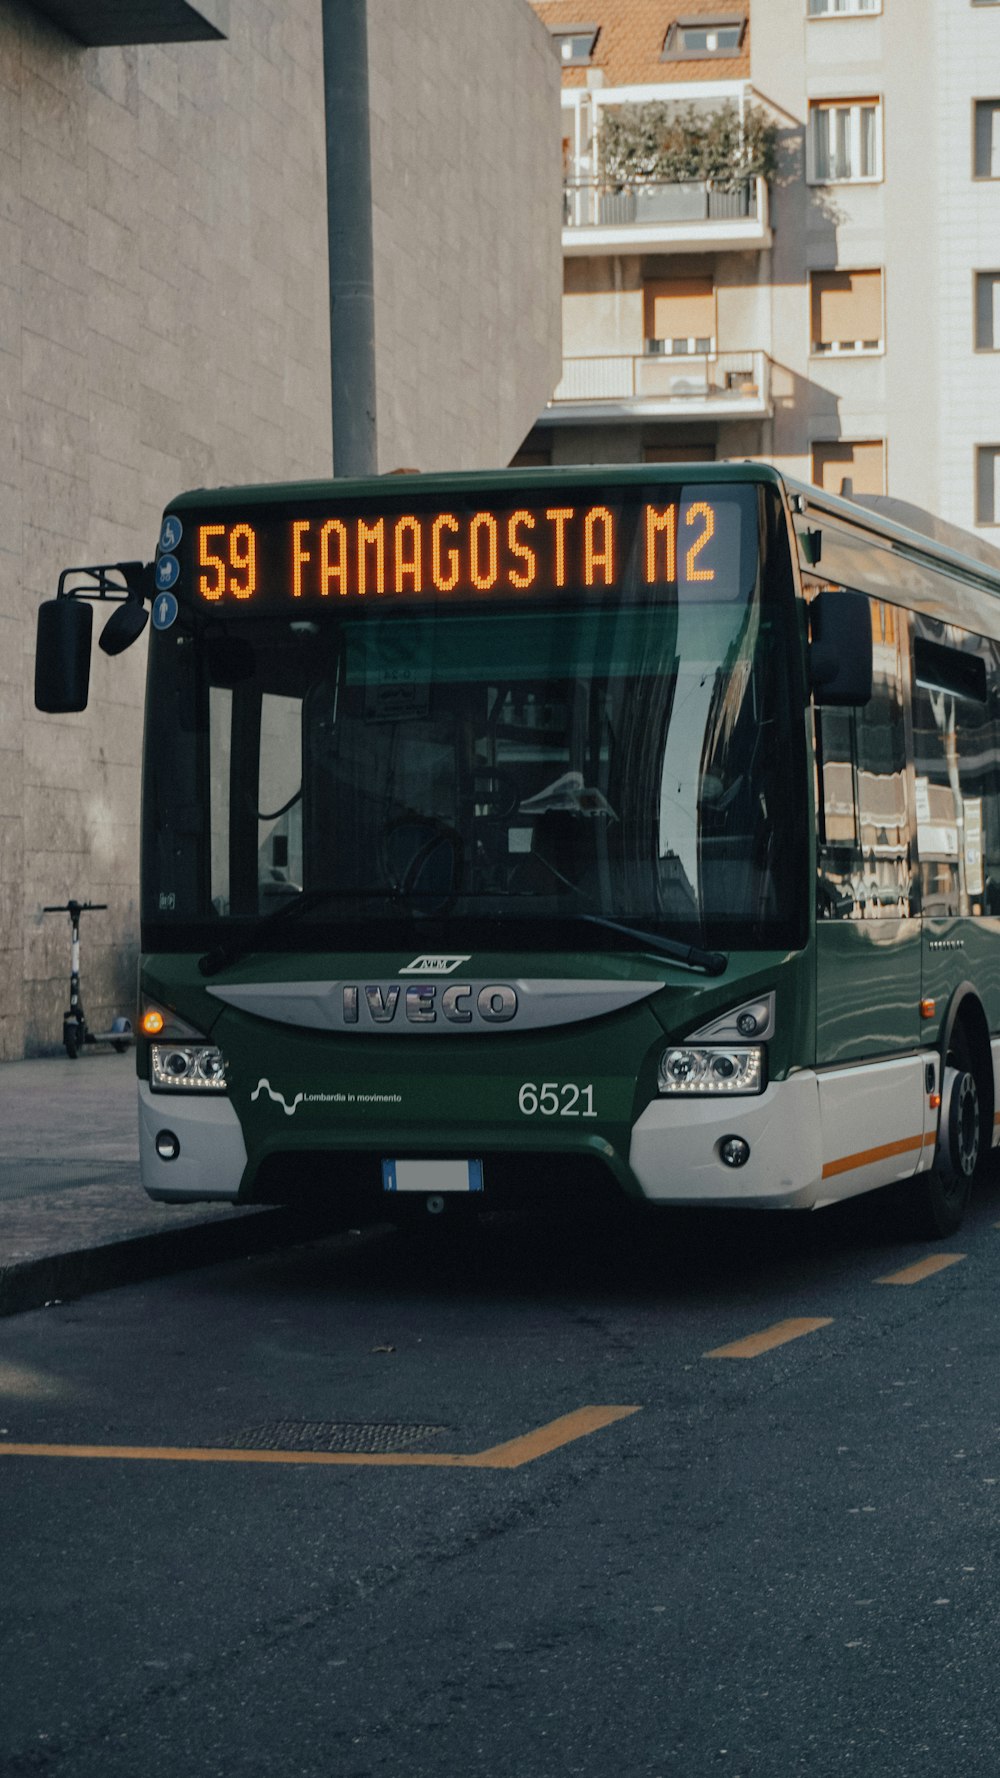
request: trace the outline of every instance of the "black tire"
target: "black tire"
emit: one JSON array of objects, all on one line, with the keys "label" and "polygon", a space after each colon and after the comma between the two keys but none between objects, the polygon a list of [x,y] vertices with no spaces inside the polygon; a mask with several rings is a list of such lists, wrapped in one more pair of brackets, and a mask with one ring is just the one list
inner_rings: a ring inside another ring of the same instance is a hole
[{"label": "black tire", "polygon": [[983,1128],[982,1100],[971,1050],[962,1032],[956,1032],[944,1069],[942,1097],[943,1101],[937,1153],[933,1170],[912,1182],[911,1195],[915,1233],[922,1238],[935,1239],[950,1236],[958,1231],[969,1202],[973,1181],[989,1156],[989,1139]]},{"label": "black tire", "polygon": [[68,1059],[77,1059],[80,1052],[80,1035],[77,1027],[64,1026],[64,1045]]},{"label": "black tire", "polygon": [[112,1048],[119,1054],[125,1054],[130,1046],[127,1042],[114,1042]]}]

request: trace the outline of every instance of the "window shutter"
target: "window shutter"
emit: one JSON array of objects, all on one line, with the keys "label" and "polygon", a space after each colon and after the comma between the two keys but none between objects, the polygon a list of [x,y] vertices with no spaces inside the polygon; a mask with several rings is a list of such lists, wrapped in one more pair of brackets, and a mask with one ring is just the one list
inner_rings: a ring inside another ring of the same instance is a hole
[{"label": "window shutter", "polygon": [[844,479],[850,480],[855,493],[882,493],[884,489],[883,459],[884,447],[882,440],[860,441],[837,441],[816,442],[813,447],[813,481],[827,491],[839,495]]},{"label": "window shutter", "polygon": [[714,283],[711,277],[698,277],[648,283],[644,288],[645,338],[715,338],[715,300]]},{"label": "window shutter", "polygon": [[817,272],[812,275],[812,341],[814,346],[828,348],[836,344],[872,341],[880,341],[882,337],[882,274],[879,270]]}]

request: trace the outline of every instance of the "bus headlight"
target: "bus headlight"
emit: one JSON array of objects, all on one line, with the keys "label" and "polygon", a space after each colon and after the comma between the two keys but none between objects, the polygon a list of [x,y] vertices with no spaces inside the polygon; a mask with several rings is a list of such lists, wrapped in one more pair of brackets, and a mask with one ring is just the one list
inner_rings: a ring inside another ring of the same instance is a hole
[{"label": "bus headlight", "polygon": [[658,1087],[661,1094],[759,1094],[765,1085],[764,1046],[719,1047],[687,1044],[672,1046],[663,1052],[658,1066]]},{"label": "bus headlight", "polygon": [[151,1044],[150,1088],[155,1091],[225,1091],[227,1086],[225,1064],[221,1049],[211,1044],[171,1042]]}]

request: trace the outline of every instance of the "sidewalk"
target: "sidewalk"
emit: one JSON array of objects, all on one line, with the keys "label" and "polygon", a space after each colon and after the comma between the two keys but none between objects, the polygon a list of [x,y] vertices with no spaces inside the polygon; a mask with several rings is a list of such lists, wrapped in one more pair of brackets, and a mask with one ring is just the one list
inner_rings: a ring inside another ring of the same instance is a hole
[{"label": "sidewalk", "polygon": [[287,1219],[279,1209],[235,1209],[214,1205],[175,1206],[153,1203],[142,1189],[139,1170],[134,1056],[102,1048],[87,1051],[76,1061],[61,1057],[0,1064],[0,1316],[168,1271],[257,1250],[278,1242]]}]

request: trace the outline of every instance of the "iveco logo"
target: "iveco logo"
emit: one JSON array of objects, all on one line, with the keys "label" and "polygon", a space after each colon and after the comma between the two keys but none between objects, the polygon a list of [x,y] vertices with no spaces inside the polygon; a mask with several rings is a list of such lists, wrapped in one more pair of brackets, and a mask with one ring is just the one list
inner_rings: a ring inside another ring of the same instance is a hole
[{"label": "iveco logo", "polygon": [[209,988],[208,993],[242,1013],[301,1029],[351,1033],[359,1038],[406,1035],[447,1038],[462,1033],[472,1036],[535,1030],[575,1023],[614,1013],[663,990],[663,980],[625,980],[610,978],[517,978],[515,983],[495,983],[482,978],[433,981],[425,973],[420,981],[356,982],[328,978],[248,983]]},{"label": "iveco logo", "polygon": [[358,985],[346,984],[341,987],[343,1025],[358,1025],[362,1011],[367,1015],[365,1021],[381,1027],[393,1023],[402,1008],[401,1021],[416,1025],[434,1025],[439,1017],[455,1026],[468,1026],[474,1023],[497,1025],[506,1023],[515,1018],[518,1008],[518,997],[513,987],[506,984],[488,984],[477,988],[470,984],[451,983],[439,993],[439,985],[431,981],[404,985],[399,983]]},{"label": "iveco logo", "polygon": [[409,964],[400,970],[400,974],[406,975],[421,974],[450,974],[461,964],[470,960],[468,955],[425,955],[416,958]]}]

